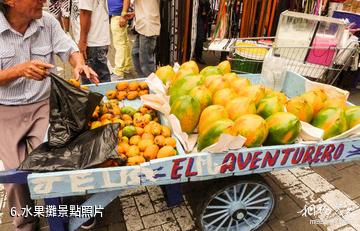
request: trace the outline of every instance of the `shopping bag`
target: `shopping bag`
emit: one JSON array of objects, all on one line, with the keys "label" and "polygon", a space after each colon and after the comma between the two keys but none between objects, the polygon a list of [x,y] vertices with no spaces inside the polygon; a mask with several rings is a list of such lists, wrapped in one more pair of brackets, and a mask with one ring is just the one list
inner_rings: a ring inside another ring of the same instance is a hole
[{"label": "shopping bag", "polygon": [[320,36],[316,36],[311,46],[313,46],[312,47],[306,60],[308,62],[306,63],[316,64],[329,67],[332,66],[334,57],[336,52],[337,42],[336,38],[330,37]]},{"label": "shopping bag", "polygon": [[62,147],[66,145],[83,132],[89,128],[88,124],[91,119],[92,114],[96,107],[99,104],[103,97],[101,94],[84,90],[76,87],[70,84],[65,80],[55,74],[51,73],[50,112],[50,118],[49,122],[50,124],[48,132],[48,145],[51,147]]},{"label": "shopping bag", "polygon": [[116,161],[118,166],[125,165],[125,160],[120,158],[116,151],[118,139],[118,134],[119,124],[107,124],[109,125],[99,127],[95,129],[89,130],[76,137],[76,138],[65,146],[59,148],[50,146],[48,142],[42,144],[32,151],[21,164],[18,169],[22,170],[42,172],[86,169],[96,167],[109,160]]}]

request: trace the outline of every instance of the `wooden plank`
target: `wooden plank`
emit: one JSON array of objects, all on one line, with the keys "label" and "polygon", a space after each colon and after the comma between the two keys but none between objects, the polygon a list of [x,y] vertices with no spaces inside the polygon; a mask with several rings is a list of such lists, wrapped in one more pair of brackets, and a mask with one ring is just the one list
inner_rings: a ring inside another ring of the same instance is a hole
[{"label": "wooden plank", "polygon": [[261,7],[259,21],[258,25],[257,32],[256,36],[259,37],[263,36],[262,32],[263,34],[264,19],[266,15],[266,8],[268,1],[262,1],[261,3]]},{"label": "wooden plank", "polygon": [[247,24],[246,25],[248,12],[247,8],[248,2],[250,0],[243,0],[243,9],[241,23],[240,33],[240,37],[245,37]]},{"label": "wooden plank", "polygon": [[268,36],[272,35],[271,34],[271,32],[273,25],[274,19],[276,11],[277,2],[278,1],[274,0],[271,12],[270,20],[269,25],[269,29],[267,35]]},{"label": "wooden plank", "polygon": [[191,3],[190,0],[185,0],[185,24],[184,22],[185,28],[183,40],[184,41],[183,50],[182,62],[186,62],[187,56],[188,45],[189,29],[190,8]]}]

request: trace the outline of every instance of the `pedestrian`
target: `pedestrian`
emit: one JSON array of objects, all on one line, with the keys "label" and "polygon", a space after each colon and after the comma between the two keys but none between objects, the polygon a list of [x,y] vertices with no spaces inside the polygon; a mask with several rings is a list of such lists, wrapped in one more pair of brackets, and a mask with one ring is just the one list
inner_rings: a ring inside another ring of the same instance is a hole
[{"label": "pedestrian", "polygon": [[[107,54],[111,42],[107,0],[72,0],[70,16],[70,21],[73,35],[75,41],[78,45],[80,51],[83,55],[88,65],[98,74],[100,82],[110,82],[110,71],[107,64],[108,63]],[[82,78],[82,84],[88,84],[89,82],[86,78]]]},{"label": "pedestrian", "polygon": [[155,51],[157,38],[160,34],[160,0],[134,0],[134,6],[135,14],[128,14],[128,20],[134,16],[135,16],[135,33],[136,33],[132,51],[132,57],[134,66],[137,72],[140,77],[146,77],[156,70]]},{"label": "pedestrian", "polygon": [[[43,142],[49,122],[49,102],[51,78],[47,77],[50,71],[55,71],[54,54],[58,55],[64,62],[69,61],[73,68],[73,73],[77,79],[83,74],[94,82],[98,82],[96,73],[87,66],[75,43],[67,36],[56,19],[48,13],[41,10],[47,0],[0,0],[0,121],[1,132],[0,139],[0,157],[6,170],[17,168],[25,158],[28,147],[35,148]],[[22,217],[22,208],[34,208],[33,202],[30,198],[29,190],[26,184],[21,185],[13,184],[5,184],[8,206],[11,211],[17,211],[13,219],[14,230],[31,231],[35,229],[35,217]]]},{"label": "pedestrian", "polygon": [[203,48],[203,44],[206,40],[207,30],[206,31],[208,20],[208,14],[211,10],[209,0],[200,0],[199,3],[198,13],[197,18],[197,33],[195,46],[194,59],[197,63],[204,64],[205,64],[205,62],[202,57]]},{"label": "pedestrian", "polygon": [[65,32],[69,32],[69,25],[70,5],[70,0],[49,0],[49,11],[60,23]]},{"label": "pedestrian", "polygon": [[113,44],[115,51],[115,66],[113,70],[113,74],[111,76],[111,80],[114,81],[120,80],[124,78],[125,74],[129,74],[133,68],[131,55],[130,48],[130,43],[128,35],[128,25],[126,16],[129,8],[130,0],[108,0],[108,4],[112,36]]}]

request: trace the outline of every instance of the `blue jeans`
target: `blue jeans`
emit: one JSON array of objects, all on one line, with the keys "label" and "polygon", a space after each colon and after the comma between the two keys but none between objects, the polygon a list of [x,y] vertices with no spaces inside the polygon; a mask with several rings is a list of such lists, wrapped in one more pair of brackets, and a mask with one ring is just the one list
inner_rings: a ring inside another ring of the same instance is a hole
[{"label": "blue jeans", "polygon": [[132,57],[134,66],[140,78],[141,77],[146,77],[156,70],[155,55],[156,42],[157,36],[152,36],[148,37],[140,34],[136,34],[135,41],[133,45],[132,52]]},{"label": "blue jeans", "polygon": [[[87,50],[87,57],[86,64],[92,68],[98,75],[98,78],[100,82],[110,82],[110,72],[107,65],[107,60],[108,46],[102,46],[98,47],[88,47]],[[84,76],[82,76],[82,84],[90,84],[91,82]]]}]

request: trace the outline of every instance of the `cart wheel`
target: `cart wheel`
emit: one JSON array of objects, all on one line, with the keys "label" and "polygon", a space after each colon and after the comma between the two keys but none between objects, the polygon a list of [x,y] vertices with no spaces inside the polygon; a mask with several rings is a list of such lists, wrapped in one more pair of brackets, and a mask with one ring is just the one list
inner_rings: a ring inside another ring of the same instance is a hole
[{"label": "cart wheel", "polygon": [[270,187],[260,175],[251,175],[253,176],[226,178],[217,180],[212,184],[207,197],[199,206],[197,210],[197,221],[199,226],[205,231],[246,231],[255,230],[265,223],[273,211],[275,204],[275,195]]}]

